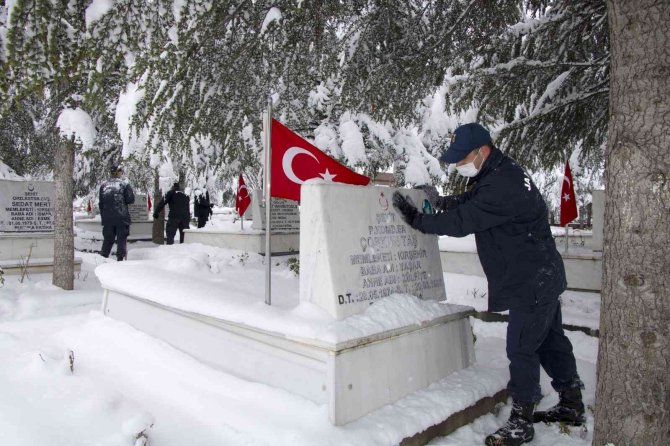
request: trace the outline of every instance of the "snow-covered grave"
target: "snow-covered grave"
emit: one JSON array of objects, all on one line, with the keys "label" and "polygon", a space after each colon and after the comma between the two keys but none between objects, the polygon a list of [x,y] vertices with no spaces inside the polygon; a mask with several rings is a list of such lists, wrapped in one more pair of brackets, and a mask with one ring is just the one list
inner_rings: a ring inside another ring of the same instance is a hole
[{"label": "snow-covered grave", "polygon": [[[237,249],[261,254],[265,254],[265,208],[261,191],[252,191],[251,212],[253,216],[252,225],[242,228],[238,220],[237,224],[230,222],[225,225],[207,225],[203,228],[193,228],[185,231],[185,243],[198,243],[230,249]],[[298,252],[300,240],[300,212],[296,201],[273,198],[271,212],[271,249],[272,255],[282,255]],[[245,214],[249,214],[249,209]]]},{"label": "snow-covered grave", "polygon": [[[577,234],[571,229],[569,247],[566,253],[564,238],[557,239],[556,245],[563,259],[569,289],[579,291],[579,290],[595,292],[600,292],[602,280],[602,248],[598,250],[583,246],[578,242],[585,235]],[[478,255],[474,235],[470,235],[460,238],[442,236],[439,241],[440,255],[444,272],[467,275],[485,277]],[[564,233],[565,229],[552,227],[552,233],[557,234]],[[586,236],[590,237],[590,233]]]},{"label": "snow-covered grave", "polygon": [[[18,273],[25,268],[28,272],[51,271],[53,267],[54,233],[53,218],[54,187],[52,182],[44,181],[0,180],[0,265],[7,274]],[[76,257],[75,262],[75,268],[79,269],[82,261]]]},{"label": "snow-covered grave", "polygon": [[[128,206],[132,224],[131,223],[128,241],[150,241],[152,237],[153,220],[149,217],[147,206],[147,199],[146,195],[140,194],[136,194],[134,203]],[[78,237],[83,239],[98,240],[103,240],[102,229],[102,222],[99,214],[91,217],[80,217],[75,220],[75,225],[78,231]],[[94,210],[99,211],[96,206]]]},{"label": "snow-covered grave", "polygon": [[[281,388],[327,407],[330,422],[343,425],[439,381],[462,369],[485,374],[481,367],[470,368],[474,362],[473,337],[468,318],[473,308],[437,302],[446,298],[436,237],[419,233],[404,225],[388,202],[390,188],[307,183],[302,188],[301,220],[300,293],[294,282],[273,276],[273,306],[265,305],[262,270],[251,276],[242,272],[210,277],[215,267],[199,244],[132,250],[129,262],[103,264],[95,270],[104,290],[103,314],[123,321],[186,352],[197,359],[245,379]],[[489,406],[502,397],[503,381],[477,395],[474,404],[486,400]],[[468,400],[450,414],[466,409],[474,403]],[[170,248],[175,255],[167,258],[161,250]],[[418,200],[424,192],[413,191]],[[240,254],[240,264],[244,263],[246,254]]]}]

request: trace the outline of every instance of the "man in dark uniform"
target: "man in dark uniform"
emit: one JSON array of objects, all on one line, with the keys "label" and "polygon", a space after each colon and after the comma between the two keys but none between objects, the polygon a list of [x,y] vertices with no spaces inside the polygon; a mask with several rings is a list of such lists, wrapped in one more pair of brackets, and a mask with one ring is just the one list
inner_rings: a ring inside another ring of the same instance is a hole
[{"label": "man in dark uniform", "polygon": [[194,214],[198,221],[197,225],[198,229],[204,227],[209,218],[213,213],[212,209],[213,205],[211,203],[208,191],[204,188],[195,190],[194,207]]},{"label": "man in dark uniform", "polygon": [[[457,127],[451,143],[440,159],[443,163],[455,164],[458,173],[469,178],[470,191],[457,196],[433,197],[434,205],[440,212],[431,215],[420,213],[412,203],[398,192],[394,193],[393,204],[409,225],[421,232],[459,237],[474,233],[479,257],[488,281],[489,311],[509,311],[506,346],[510,375],[507,392],[514,399],[511,416],[504,426],[486,438],[485,445],[518,445],[531,441],[534,435],[533,421],[559,421],[578,426],[584,422],[584,408],[581,395],[583,384],[578,375],[570,341],[563,332],[559,296],[567,287],[563,261],[557,250],[550,230],[546,204],[530,177],[518,164],[495,147],[487,130],[479,124],[472,123]],[[560,403],[547,411],[534,413],[535,403],[540,400],[540,365],[545,369],[560,397]]]},{"label": "man in dark uniform", "polygon": [[135,199],[133,189],[127,181],[120,179],[123,171],[120,166],[115,165],[111,169],[111,178],[100,187],[99,194],[99,207],[103,229],[103,242],[100,254],[106,258],[108,258],[115,240],[117,244],[117,260],[121,261],[125,259],[127,255],[127,239],[131,222],[128,205],[134,203]]},{"label": "man in dark uniform", "polygon": [[168,220],[166,226],[166,242],[169,246],[173,244],[177,229],[180,233],[180,243],[184,242],[184,229],[189,229],[190,211],[189,198],[180,188],[179,183],[174,183],[172,187],[159,202],[153,214],[154,219],[159,218],[159,214],[166,204],[169,206],[169,211]]}]

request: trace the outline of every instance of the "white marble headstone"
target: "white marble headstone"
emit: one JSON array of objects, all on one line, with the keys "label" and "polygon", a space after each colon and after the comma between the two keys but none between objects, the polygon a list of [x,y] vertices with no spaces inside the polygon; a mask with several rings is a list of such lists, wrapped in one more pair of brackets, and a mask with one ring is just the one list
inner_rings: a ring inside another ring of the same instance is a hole
[{"label": "white marble headstone", "polygon": [[[394,293],[412,294],[423,299],[442,300],[446,297],[437,236],[424,234],[405,224],[392,205],[392,194],[397,189],[380,186],[356,186],[332,183],[307,184],[301,185],[300,276],[300,299],[317,305],[339,319],[364,311],[367,306]],[[426,197],[424,191],[402,189],[402,193],[410,196],[418,206]]]},{"label": "white marble headstone", "polygon": [[147,199],[146,195],[140,194],[136,194],[134,202],[128,206],[129,213],[131,218],[131,222],[145,222],[149,220],[148,216]]},{"label": "white marble headstone", "polygon": [[[271,233],[297,233],[300,229],[300,214],[297,202],[295,201],[277,198],[272,198],[271,221]],[[265,207],[263,203],[262,191],[254,190],[252,194],[252,208],[253,218],[252,229],[265,230]]]},{"label": "white marble headstone", "polygon": [[28,233],[45,232],[53,232],[53,221],[54,187],[53,182],[43,181],[24,181],[0,180],[0,232]]}]

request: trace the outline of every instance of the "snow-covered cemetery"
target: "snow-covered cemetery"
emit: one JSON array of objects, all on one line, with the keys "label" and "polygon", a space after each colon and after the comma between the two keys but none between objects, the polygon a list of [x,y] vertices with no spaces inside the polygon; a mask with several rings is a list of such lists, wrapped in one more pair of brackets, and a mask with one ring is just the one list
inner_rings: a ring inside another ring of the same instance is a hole
[{"label": "snow-covered cemetery", "polygon": [[666,0],[7,0],[0,8],[0,446],[210,446],[233,445],[314,446],[519,446],[668,446],[670,441],[670,5]]}]

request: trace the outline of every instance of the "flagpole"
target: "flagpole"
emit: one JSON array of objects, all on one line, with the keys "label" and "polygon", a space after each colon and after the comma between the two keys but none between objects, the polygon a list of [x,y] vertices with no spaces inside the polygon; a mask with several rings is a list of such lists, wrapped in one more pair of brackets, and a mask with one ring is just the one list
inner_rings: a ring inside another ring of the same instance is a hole
[{"label": "flagpole", "polygon": [[271,97],[269,97],[266,111],[264,113],[264,117],[265,159],[265,170],[264,174],[265,178],[265,261],[266,265],[265,274],[265,303],[271,306],[271,213],[271,138],[272,116],[272,102]]}]

